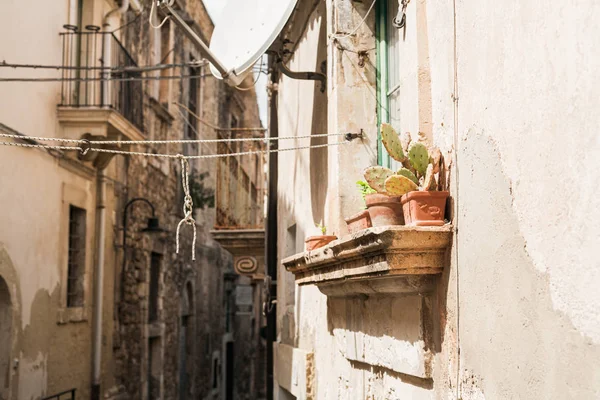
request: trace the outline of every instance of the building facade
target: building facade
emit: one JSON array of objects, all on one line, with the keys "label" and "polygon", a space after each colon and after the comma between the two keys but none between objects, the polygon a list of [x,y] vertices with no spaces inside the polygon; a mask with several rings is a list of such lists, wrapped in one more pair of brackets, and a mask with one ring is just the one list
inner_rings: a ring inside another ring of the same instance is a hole
[{"label": "building facade", "polygon": [[[326,138],[331,147],[305,150],[278,156],[277,219],[277,328],[274,349],[274,396],[279,399],[534,399],[593,398],[600,396],[600,329],[597,262],[594,247],[600,231],[588,214],[600,206],[593,188],[599,172],[591,167],[600,147],[590,114],[598,106],[595,38],[600,33],[592,20],[600,11],[595,2],[547,2],[543,8],[524,2],[508,6],[489,1],[375,1],[328,0],[300,2],[281,36],[280,54],[289,70],[320,72],[326,64],[327,92],[321,94],[318,82],[294,80],[282,75],[274,84],[278,136],[297,136],[364,132],[363,139],[344,144],[339,135]],[[451,198],[448,203],[448,225],[436,229],[374,228],[350,236],[343,220],[364,208],[356,183],[366,167],[390,162],[378,139],[379,124],[385,122],[444,153]],[[340,239],[323,249],[304,253],[304,238],[318,234],[320,222]],[[300,147],[321,143],[317,137],[295,140]],[[407,3],[403,23],[402,3]],[[426,264],[427,271],[413,269]]]},{"label": "building facade", "polygon": [[[184,223],[180,233],[180,252],[176,252],[175,231],[184,214],[180,159],[173,158],[141,157],[68,151],[4,147],[0,159],[0,202],[4,211],[0,212],[0,399],[39,399],[74,390],[77,398],[142,399],[256,399],[264,396],[263,343],[258,332],[262,325],[261,292],[251,274],[235,268],[235,257],[215,240],[215,229],[252,228],[260,232],[264,186],[263,155],[190,160],[190,186],[197,232],[196,248],[192,248],[192,228]],[[15,40],[2,40],[2,58],[9,63],[54,65],[59,69],[3,68],[2,77],[53,78],[52,82],[0,82],[0,133],[113,142],[242,138],[262,136],[255,90],[236,91],[211,76],[199,53],[168,19],[158,29],[150,26],[151,2],[124,1],[66,0],[60,3],[35,2],[7,4],[2,17],[2,34]],[[201,155],[263,149],[262,140],[238,143],[115,143],[111,149],[137,152]],[[176,1],[175,8],[203,39],[209,40],[214,26],[202,2]],[[236,207],[230,206],[233,193],[228,187],[241,188]],[[164,16],[155,11],[151,23],[158,27]],[[14,143],[39,143],[23,138]],[[237,256],[253,256],[242,251]]]}]

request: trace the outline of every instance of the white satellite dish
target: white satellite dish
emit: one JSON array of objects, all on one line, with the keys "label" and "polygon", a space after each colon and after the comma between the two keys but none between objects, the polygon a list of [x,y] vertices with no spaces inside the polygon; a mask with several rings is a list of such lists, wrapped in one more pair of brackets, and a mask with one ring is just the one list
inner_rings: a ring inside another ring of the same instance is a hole
[{"label": "white satellite dish", "polygon": [[[210,44],[210,50],[229,74],[226,78],[230,84],[239,85],[248,74],[252,71],[252,67],[269,48],[281,32],[291,15],[298,0],[228,0],[222,11],[219,21],[214,30]],[[218,78],[222,79],[222,73],[211,63],[211,72]]]},{"label": "white satellite dish", "polygon": [[198,35],[173,8],[176,0],[156,0],[163,11],[200,49],[204,56],[211,64],[211,71],[218,79],[224,79],[231,86],[239,86],[246,76],[252,72],[252,67],[269,48],[281,32],[295,8],[297,0],[227,0],[211,39],[210,48],[206,45]]}]

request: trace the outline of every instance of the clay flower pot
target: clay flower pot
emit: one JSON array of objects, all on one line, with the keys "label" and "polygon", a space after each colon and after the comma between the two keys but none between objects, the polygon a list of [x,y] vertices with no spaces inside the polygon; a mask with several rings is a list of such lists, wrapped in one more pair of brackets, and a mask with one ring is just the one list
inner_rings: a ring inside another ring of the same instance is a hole
[{"label": "clay flower pot", "polygon": [[352,234],[370,227],[372,226],[370,216],[368,210],[364,210],[350,217],[345,219],[348,227],[349,233]]},{"label": "clay flower pot", "polygon": [[321,235],[317,236],[313,236],[305,238],[306,251],[311,251],[325,246],[331,242],[337,239],[337,236],[329,235]]},{"label": "clay flower pot", "polygon": [[444,225],[444,221],[446,201],[449,196],[449,191],[414,191],[403,195],[401,201],[406,225],[419,226],[440,226]]},{"label": "clay flower pot", "polygon": [[399,196],[389,196],[381,194],[367,194],[365,198],[368,212],[371,220],[372,226],[376,227],[392,225],[402,225],[404,222],[403,214]]}]

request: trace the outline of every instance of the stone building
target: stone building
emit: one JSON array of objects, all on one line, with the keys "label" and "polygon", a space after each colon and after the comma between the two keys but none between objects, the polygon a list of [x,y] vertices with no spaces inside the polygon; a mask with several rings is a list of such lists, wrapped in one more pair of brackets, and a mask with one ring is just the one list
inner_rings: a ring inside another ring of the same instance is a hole
[{"label": "stone building", "polygon": [[[197,233],[196,247],[192,250],[192,228],[185,224],[181,227],[180,252],[176,253],[175,229],[184,216],[180,159],[116,155],[102,153],[3,147],[0,159],[0,353],[0,399],[39,399],[75,389],[76,398],[148,399],[256,399],[264,397],[264,343],[260,336],[262,293],[260,285],[263,256],[249,252],[246,238],[242,247],[230,252],[215,240],[221,230],[261,238],[264,185],[263,155],[190,160],[190,183]],[[0,18],[1,56],[8,63],[59,65],[63,69],[2,69],[1,77],[62,78],[62,82],[0,82],[0,133],[77,139],[122,141],[216,139],[264,136],[264,130],[243,131],[261,126],[255,92],[233,90],[211,76],[199,53],[169,20],[156,29],[150,26],[151,2],[82,0],[6,4]],[[201,155],[263,149],[262,141],[238,143],[115,143],[111,149],[138,152]],[[175,7],[199,35],[208,41],[214,26],[201,1],[177,1]],[[157,27],[164,17],[157,12],[152,23]],[[23,138],[14,143],[33,144],[38,142]],[[144,70],[144,66],[168,65],[159,69]],[[102,73],[111,66],[110,79]]]},{"label": "stone building", "polygon": [[[600,397],[600,326],[599,267],[595,252],[600,230],[592,215],[600,206],[595,183],[600,177],[595,164],[600,148],[593,116],[598,106],[598,54],[593,43],[600,29],[593,21],[600,16],[600,6],[595,1],[502,4],[486,0],[446,2],[421,0],[407,2],[402,28],[402,3],[397,0],[301,0],[281,36],[279,52],[289,70],[318,72],[326,65],[327,91],[321,94],[318,82],[294,80],[282,75],[274,80],[271,124],[284,136],[365,132],[363,139],[322,149],[308,149],[278,156],[276,215],[277,234],[267,239],[277,241],[277,327],[274,348],[274,399],[591,399]],[[348,235],[344,219],[364,208],[356,184],[366,167],[390,162],[378,139],[378,127],[383,121],[444,152],[452,199],[448,203],[448,225],[437,228],[387,227]],[[320,250],[304,253],[304,238],[319,233],[315,225],[322,221],[340,239]],[[301,146],[319,143],[320,138],[295,140]],[[330,145],[345,140],[336,135],[328,137]]]}]

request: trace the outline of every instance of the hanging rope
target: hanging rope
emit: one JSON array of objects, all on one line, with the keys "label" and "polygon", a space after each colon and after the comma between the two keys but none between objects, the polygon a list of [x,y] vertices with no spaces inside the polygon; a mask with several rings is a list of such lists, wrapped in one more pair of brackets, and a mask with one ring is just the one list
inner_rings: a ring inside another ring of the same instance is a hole
[{"label": "hanging rope", "polygon": [[181,161],[181,167],[182,183],[184,194],[184,202],[183,207],[184,217],[177,226],[176,233],[176,253],[179,254],[179,240],[180,228],[182,224],[191,225],[193,230],[192,253],[192,261],[195,261],[195,249],[197,234],[195,220],[192,215],[193,211],[193,200],[190,194],[189,183],[189,163],[185,156],[178,154],[177,156]]}]

